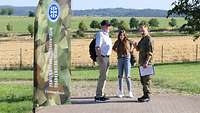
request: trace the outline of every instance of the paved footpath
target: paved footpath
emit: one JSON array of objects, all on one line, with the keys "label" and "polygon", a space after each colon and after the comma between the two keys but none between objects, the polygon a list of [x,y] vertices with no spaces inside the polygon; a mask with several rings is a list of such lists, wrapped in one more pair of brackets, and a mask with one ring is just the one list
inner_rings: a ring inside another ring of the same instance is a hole
[{"label": "paved footpath", "polygon": [[95,103],[92,97],[73,98],[72,100],[72,104],[68,105],[57,106],[41,108],[37,109],[37,113],[200,113],[200,96],[195,96],[167,95],[166,96],[162,95],[155,95],[152,97],[152,101],[151,101],[147,103],[139,103],[135,100],[137,99],[124,98],[120,99],[121,98],[112,97],[109,102],[103,103]]}]

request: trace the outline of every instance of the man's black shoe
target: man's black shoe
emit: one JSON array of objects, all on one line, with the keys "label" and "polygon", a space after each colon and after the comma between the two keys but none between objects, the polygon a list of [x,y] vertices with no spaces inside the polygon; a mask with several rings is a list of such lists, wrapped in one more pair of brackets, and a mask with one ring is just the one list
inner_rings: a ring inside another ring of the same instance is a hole
[{"label": "man's black shoe", "polygon": [[100,97],[96,97],[95,95],[95,99],[94,97],[95,102],[100,101]]},{"label": "man's black shoe", "polygon": [[105,96],[104,97],[103,95],[102,100],[106,101],[110,99],[109,98]]},{"label": "man's black shoe", "polygon": [[110,99],[104,96],[102,97],[95,97],[95,102],[105,102],[106,101]]},{"label": "man's black shoe", "polygon": [[143,96],[139,98],[138,97],[138,102],[149,102],[150,101],[150,97],[148,96]]}]

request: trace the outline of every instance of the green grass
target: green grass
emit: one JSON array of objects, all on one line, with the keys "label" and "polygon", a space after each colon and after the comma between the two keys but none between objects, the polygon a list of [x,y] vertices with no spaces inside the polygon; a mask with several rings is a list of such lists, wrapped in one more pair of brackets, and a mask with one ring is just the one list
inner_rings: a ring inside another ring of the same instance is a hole
[{"label": "green grass", "polygon": [[0,70],[0,81],[5,80],[32,80],[33,78],[32,74],[34,73],[31,71],[26,70],[26,71],[19,70],[15,70],[9,71]]},{"label": "green grass", "polygon": [[12,83],[14,84],[0,84],[0,88],[1,86],[0,90],[1,94],[0,92],[0,102],[15,102],[27,100],[31,100],[32,98],[33,89],[31,84],[18,84]]},{"label": "green grass", "polygon": [[32,101],[24,101],[20,102],[10,103],[4,102],[0,102],[0,111],[1,109],[0,113],[30,113],[32,109]]},{"label": "green grass", "polygon": [[198,63],[194,63],[196,64],[184,64],[172,65],[168,65],[158,66],[156,69],[156,75],[154,81],[155,84],[160,86],[164,88],[169,88],[181,91],[185,91],[189,93],[200,94],[200,64]]},{"label": "green grass", "polygon": [[[181,92],[186,92],[192,94],[200,94],[200,63],[187,63],[183,64],[176,64],[160,65],[156,65],[155,67],[156,71],[156,75],[153,77],[153,81],[154,85],[164,88],[168,88],[177,90]],[[23,113],[30,112],[32,108],[32,97],[33,87],[31,83],[27,84],[18,84],[15,83],[11,84],[0,84],[0,113],[11,113]],[[92,68],[79,68],[77,69],[73,69],[72,72],[72,76],[71,76],[73,80],[97,80],[98,78],[98,69]],[[32,78],[32,71],[0,71],[0,75],[1,79],[12,80],[16,80],[20,78],[20,80],[31,80]],[[117,80],[117,69],[115,68],[111,68],[109,72],[108,80],[113,80],[113,81]],[[139,80],[138,69],[136,68],[132,68],[131,74],[133,79],[135,80]]]},{"label": "green grass", "polygon": [[[96,70],[88,69],[78,69],[73,71],[72,72],[72,81],[73,79],[76,80],[97,80],[99,76],[99,71],[95,69]],[[118,74],[118,70],[115,68],[113,68],[109,70],[109,75],[107,79],[108,80],[112,81],[117,80]],[[131,74],[133,78],[134,79],[138,80],[140,78],[136,76],[138,73],[138,69],[134,68],[133,70],[132,68]]]},{"label": "green grass", "polygon": [[32,107],[33,89],[31,84],[0,84],[0,102],[0,113],[27,113],[31,111],[32,109]]},{"label": "green grass", "polygon": [[6,27],[6,26],[9,22],[12,26],[13,24],[13,31],[11,32],[24,33],[28,33],[27,28],[27,27],[29,24],[33,24],[34,22],[34,18],[27,17],[15,16],[0,16],[0,26],[1,24],[0,28],[0,32],[4,33],[7,32]]},{"label": "green grass", "polygon": [[[198,63],[189,63],[185,64],[175,64],[163,65],[159,65],[155,66],[156,72],[155,72],[156,74],[153,79],[155,85],[165,88],[169,88],[181,91],[184,91],[189,93],[200,94],[200,64]],[[96,70],[84,70],[80,69],[72,72],[72,78],[78,80],[97,79],[98,77],[98,71]],[[108,80],[117,80],[117,69],[110,69],[109,73]],[[131,72],[132,78],[135,80],[139,80],[138,70],[137,68],[133,68]]]},{"label": "green grass", "polygon": [[[190,63],[186,64],[178,64],[162,65],[156,66],[156,74],[154,78],[155,84],[163,87],[189,91],[189,92],[200,93],[200,84],[198,84],[200,81],[200,64],[196,63]],[[1,74],[0,79],[1,80],[32,80],[32,71],[0,71]],[[94,69],[94,70],[87,68],[89,69],[78,69],[72,70],[72,79],[75,80],[94,80],[98,79],[98,70]],[[109,72],[108,80],[117,80],[117,69],[113,68]],[[138,69],[136,68],[132,68],[131,74],[134,80],[139,80],[138,71]]]},{"label": "green grass", "polygon": [[[22,33],[28,33],[27,28],[28,25],[34,23],[34,18],[32,17],[14,16],[0,16],[0,32],[3,33],[7,32],[6,30],[6,26],[9,22],[12,26],[13,24],[13,32]],[[92,20],[98,20],[99,22],[105,19],[112,20],[110,19],[117,18],[119,20],[125,20],[128,24],[131,17],[90,17],[82,16],[84,17],[79,17],[75,16],[77,17],[71,17],[71,20],[70,27],[72,31],[76,31],[78,28],[79,23],[82,21],[86,24],[89,29],[87,30],[92,30],[89,26]],[[158,17],[157,20],[158,18],[159,23],[160,23],[158,28],[154,28],[157,29],[171,29],[171,27],[169,27],[168,22],[171,20],[163,17],[163,18]],[[177,26],[179,27],[185,23],[185,22],[184,18],[176,18],[177,20]],[[141,22],[141,20],[145,20],[147,21],[151,19],[151,17],[137,17]]]},{"label": "green grass", "polygon": [[[155,75],[153,80],[154,80],[155,85],[158,85],[164,88],[170,88],[182,91],[187,91],[185,92],[200,94],[200,64],[198,63],[189,63],[185,64],[175,64],[163,65],[159,65],[155,66],[156,68],[156,75]],[[88,68],[82,69],[73,69],[72,72],[72,77],[71,75],[72,80],[97,80],[98,78],[98,73],[99,73],[97,69]],[[24,80],[32,80],[32,71],[0,71],[0,80],[19,80],[17,79]],[[117,70],[116,68],[112,68],[109,72],[108,80],[117,80]],[[135,80],[139,80],[138,69],[136,68],[132,68],[131,74],[133,79]]]}]

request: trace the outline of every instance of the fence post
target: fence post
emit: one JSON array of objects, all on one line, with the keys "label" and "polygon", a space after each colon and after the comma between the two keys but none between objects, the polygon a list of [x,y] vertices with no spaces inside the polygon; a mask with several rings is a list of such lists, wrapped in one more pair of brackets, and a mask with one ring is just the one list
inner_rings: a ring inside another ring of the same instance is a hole
[{"label": "fence post", "polygon": [[196,63],[198,60],[198,53],[199,49],[198,51],[199,45],[197,43],[196,48]]},{"label": "fence post", "polygon": [[20,48],[20,69],[22,69],[22,48]]},{"label": "fence post", "polygon": [[161,62],[164,63],[164,45],[162,45],[161,54]]}]

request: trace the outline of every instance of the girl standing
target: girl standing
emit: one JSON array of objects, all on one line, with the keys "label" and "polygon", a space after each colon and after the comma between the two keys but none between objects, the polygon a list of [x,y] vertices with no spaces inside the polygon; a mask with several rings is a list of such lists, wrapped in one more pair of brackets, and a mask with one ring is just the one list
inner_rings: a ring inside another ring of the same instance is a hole
[{"label": "girl standing", "polygon": [[115,42],[113,48],[113,50],[117,53],[118,65],[118,74],[119,90],[117,94],[118,97],[122,98],[124,96],[123,89],[123,72],[125,69],[125,76],[126,80],[129,94],[130,95],[128,95],[131,99],[133,96],[131,89],[132,84],[131,83],[130,73],[131,65],[130,60],[131,52],[133,52],[133,43],[129,40],[128,39],[128,38],[124,30],[120,30],[122,31],[119,31],[118,38]]}]

